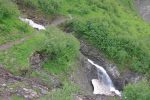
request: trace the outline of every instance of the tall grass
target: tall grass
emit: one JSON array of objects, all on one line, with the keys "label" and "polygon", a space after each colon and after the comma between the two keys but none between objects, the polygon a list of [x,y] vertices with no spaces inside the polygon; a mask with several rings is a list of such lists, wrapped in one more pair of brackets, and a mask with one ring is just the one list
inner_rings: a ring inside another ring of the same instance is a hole
[{"label": "tall grass", "polygon": [[148,82],[144,80],[141,81],[134,84],[128,84],[128,85],[124,87],[123,96],[123,100],[149,100],[150,96],[150,87],[149,82]]},{"label": "tall grass", "polygon": [[15,17],[19,15],[19,12],[16,5],[9,0],[0,0],[0,21],[1,21],[7,18]]},{"label": "tall grass", "polygon": [[65,34],[59,30],[54,28],[48,28],[46,32],[47,33],[48,31],[49,35],[48,33],[47,37],[50,38],[46,40],[43,45],[45,49],[48,54],[48,58],[44,63],[43,61],[43,66],[47,69],[54,73],[58,73],[63,70],[64,71],[66,70],[69,65],[71,65],[71,64],[74,60],[74,59],[78,52],[79,48],[79,44],[77,40],[71,35],[69,36],[66,34]]},{"label": "tall grass", "polygon": [[17,2],[18,2],[23,5],[29,7],[39,10],[43,11],[46,15],[56,14],[59,13],[61,2],[60,1],[62,0],[13,0]]}]

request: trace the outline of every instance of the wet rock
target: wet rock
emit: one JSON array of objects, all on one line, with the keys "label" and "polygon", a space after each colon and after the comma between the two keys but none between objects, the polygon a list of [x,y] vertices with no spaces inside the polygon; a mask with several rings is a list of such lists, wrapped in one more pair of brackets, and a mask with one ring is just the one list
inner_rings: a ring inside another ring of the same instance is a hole
[{"label": "wet rock", "polygon": [[74,99],[72,100],[121,100],[121,98],[119,97],[106,96],[102,95],[74,95]]},{"label": "wet rock", "polygon": [[142,80],[143,76],[141,74],[133,72],[129,70],[125,70],[122,74],[123,74],[122,78],[124,79],[123,82],[124,80],[124,85],[128,84],[129,83],[136,83],[141,80]]},{"label": "wet rock", "polygon": [[118,78],[120,77],[120,73],[118,69],[115,65],[111,64],[107,64],[106,67],[107,65],[106,70],[109,71],[107,72],[113,76],[111,77]]},{"label": "wet rock", "polygon": [[86,57],[85,57],[81,54],[79,58],[78,56],[77,62],[76,66],[77,64],[77,66],[75,70],[75,72],[74,70],[72,74],[71,77],[72,75],[72,80],[77,84],[80,86],[81,91],[85,94],[92,95],[93,93],[93,87],[91,81],[93,79],[97,79],[98,77],[96,71],[97,73],[96,67],[93,67],[88,61]]},{"label": "wet rock", "polygon": [[33,69],[37,69],[41,67],[41,63],[40,54],[36,53],[34,53],[30,58],[30,62],[31,66]]}]

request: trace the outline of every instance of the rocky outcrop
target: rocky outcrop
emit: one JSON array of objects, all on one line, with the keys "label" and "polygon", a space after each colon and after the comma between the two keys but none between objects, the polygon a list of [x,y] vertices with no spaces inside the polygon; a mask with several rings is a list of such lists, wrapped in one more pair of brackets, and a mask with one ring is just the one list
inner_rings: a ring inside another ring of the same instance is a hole
[{"label": "rocky outcrop", "polygon": [[118,97],[114,97],[112,98],[111,96],[99,95],[92,96],[90,95],[83,95],[85,96],[81,95],[74,95],[74,100],[120,100],[122,99]]},{"label": "rocky outcrop", "polygon": [[150,1],[148,0],[134,0],[135,7],[139,13],[140,16],[145,20],[150,22]]},{"label": "rocky outcrop", "polygon": [[[128,84],[126,83],[131,83],[136,82],[142,78],[142,75],[139,74],[131,71],[129,70],[125,70],[122,72],[120,72],[115,64],[106,59],[106,57],[98,50],[91,45],[86,42],[82,40],[79,42],[81,43],[80,50],[82,54],[95,62],[99,65],[104,67],[104,68],[107,72],[111,78],[116,88],[116,89],[121,90],[123,89],[124,85]],[[95,73],[97,72],[92,72]]]},{"label": "rocky outcrop", "polygon": [[[16,76],[14,75],[9,71],[2,65],[0,65],[0,97],[4,99],[2,100],[9,100],[11,96],[11,95],[15,95],[23,97],[28,100],[32,100],[47,94],[50,91],[57,88],[60,88],[62,85],[58,78],[54,75],[50,75],[52,74],[46,72],[39,68],[35,68],[34,71],[38,71],[36,72],[40,74],[40,77],[34,76],[36,77],[22,76]],[[39,56],[35,56],[37,62],[35,63],[39,63],[40,60],[36,58],[39,58]],[[42,77],[46,78],[43,81]],[[32,73],[27,73],[30,74]],[[32,71],[31,69],[30,71]]]}]

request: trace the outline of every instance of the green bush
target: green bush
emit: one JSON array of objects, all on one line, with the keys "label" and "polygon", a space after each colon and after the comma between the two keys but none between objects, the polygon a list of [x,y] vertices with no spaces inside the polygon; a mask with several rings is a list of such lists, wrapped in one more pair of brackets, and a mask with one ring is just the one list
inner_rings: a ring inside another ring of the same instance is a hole
[{"label": "green bush", "polygon": [[38,10],[42,10],[45,14],[55,14],[59,13],[60,8],[60,4],[61,4],[60,0],[21,0],[21,2],[19,1],[15,1],[20,3],[21,3],[21,4],[26,6],[29,7],[34,8]]},{"label": "green bush", "polygon": [[130,84],[125,87],[123,93],[123,100],[149,100],[150,96],[150,86],[148,82],[146,81],[142,81],[134,84]]},{"label": "green bush", "polygon": [[41,10],[47,14],[55,14],[59,12],[60,4],[59,0],[38,0],[38,4],[40,9],[43,9]]},{"label": "green bush", "polygon": [[65,70],[68,65],[73,61],[75,57],[78,53],[79,48],[79,44],[77,40],[72,36],[71,35],[69,36],[61,32],[61,31],[54,28],[49,28],[46,30],[47,36],[47,40],[46,38],[43,44],[43,47],[41,48],[45,48],[43,50],[47,53],[48,57],[48,58],[43,64],[45,67],[53,71],[54,72],[58,72],[62,70]]},{"label": "green bush", "polygon": [[11,2],[10,0],[0,0],[0,23],[3,19],[15,17],[19,15],[19,12],[16,5]]}]

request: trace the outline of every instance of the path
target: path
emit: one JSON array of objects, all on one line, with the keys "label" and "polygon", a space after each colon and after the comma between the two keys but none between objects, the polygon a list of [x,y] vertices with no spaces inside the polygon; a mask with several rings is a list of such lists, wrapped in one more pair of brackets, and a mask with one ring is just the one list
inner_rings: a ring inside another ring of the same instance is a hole
[{"label": "path", "polygon": [[20,43],[27,39],[29,36],[23,38],[21,38],[14,41],[11,41],[4,44],[0,45],[0,51],[3,50],[5,50],[11,47],[16,44]]},{"label": "path", "polygon": [[[0,45],[0,51],[3,50],[5,50],[13,46],[14,45],[22,42],[28,38],[30,37],[28,35],[27,37],[21,38],[14,41],[8,42],[4,44]],[[51,22],[50,25],[53,26],[57,26],[63,23],[68,20],[70,19],[66,17],[66,18],[62,16],[57,16],[59,17],[55,17]],[[34,27],[33,26],[33,28],[34,28]]]}]

